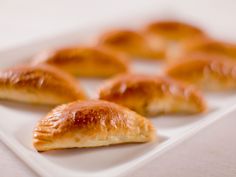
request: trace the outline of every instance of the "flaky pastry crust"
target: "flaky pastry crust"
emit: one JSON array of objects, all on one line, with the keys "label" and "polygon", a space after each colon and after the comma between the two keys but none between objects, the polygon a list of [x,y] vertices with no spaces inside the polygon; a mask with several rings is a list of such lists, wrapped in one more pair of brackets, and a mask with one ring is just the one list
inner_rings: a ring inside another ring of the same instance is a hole
[{"label": "flaky pastry crust", "polygon": [[46,51],[39,54],[35,56],[33,62],[34,64],[43,63],[49,64],[59,68],[63,70],[76,76],[89,77],[108,77],[119,73],[123,73],[128,72],[129,68],[129,64],[127,56],[117,52],[111,51],[111,50],[99,47],[90,47],[83,46],[79,47],[75,47],[65,48],[57,50],[51,51]]},{"label": "flaky pastry crust", "polygon": [[133,57],[136,57],[142,59],[162,59],[162,58],[164,54],[164,46],[163,46],[158,42],[146,37],[143,33],[135,31],[122,29],[118,30],[119,29],[115,30],[109,31],[102,35],[99,40],[99,45],[102,46],[118,51],[123,52]]},{"label": "flaky pastry crust", "polygon": [[129,74],[118,76],[108,81],[104,85],[100,90],[99,99],[111,101],[122,105],[127,107],[143,115],[147,115],[152,116],[162,113],[195,113],[204,112],[206,109],[206,104],[201,94],[196,91],[193,87],[188,87],[169,78],[162,76],[154,76],[140,75]]},{"label": "flaky pastry crust", "polygon": [[39,151],[44,151],[58,149],[81,147],[90,147],[105,146],[115,144],[138,142],[147,142],[155,139],[156,135],[154,127],[149,120],[124,107],[115,104],[110,102],[97,100],[91,100],[87,101],[78,101],[56,107],[45,117],[39,121],[33,133],[33,146]]},{"label": "flaky pastry crust", "polygon": [[45,65],[32,66],[26,65],[17,66],[13,67],[0,71],[0,98],[3,99],[13,100],[22,102],[38,104],[55,105],[73,101],[79,99],[85,99],[86,97],[83,91],[80,87],[76,80],[66,73],[51,66]]}]

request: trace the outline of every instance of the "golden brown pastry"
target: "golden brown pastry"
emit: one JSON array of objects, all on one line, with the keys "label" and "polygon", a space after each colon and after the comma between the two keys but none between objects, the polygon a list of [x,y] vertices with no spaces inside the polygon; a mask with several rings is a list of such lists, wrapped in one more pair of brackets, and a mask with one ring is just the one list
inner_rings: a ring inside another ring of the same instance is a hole
[{"label": "golden brown pastry", "polygon": [[180,59],[180,61],[172,64],[166,70],[166,74],[171,77],[177,80],[182,81],[186,83],[195,85],[200,88],[204,90],[210,91],[214,91],[231,90],[236,89],[236,65],[233,63],[226,60],[223,60],[215,58],[206,58],[205,56],[197,55],[194,58],[191,54],[190,56],[186,55],[185,58]]},{"label": "golden brown pastry", "polygon": [[90,147],[105,146],[115,144],[138,142],[147,142],[155,139],[156,135],[154,127],[149,120],[124,107],[123,107],[107,101],[92,100],[88,101],[79,101],[59,106],[54,109],[38,123],[33,133],[33,146],[39,151],[44,151],[58,149],[81,147]]},{"label": "golden brown pastry", "polygon": [[197,27],[183,22],[178,21],[164,20],[163,21],[159,21],[149,24],[146,28],[146,32],[153,36],[154,37],[159,37],[165,40],[172,42],[179,41],[194,37],[199,36],[203,36],[205,35],[203,31]]},{"label": "golden brown pastry", "polygon": [[204,37],[206,38],[198,38],[186,40],[182,42],[179,46],[174,47],[170,50],[169,50],[167,55],[168,61],[177,61],[181,58],[185,58],[181,56],[190,55],[202,55],[216,57],[221,57],[222,59],[226,59],[234,61],[236,61],[236,44],[228,43],[208,38]]},{"label": "golden brown pastry", "polygon": [[144,34],[135,31],[129,30],[113,30],[103,34],[99,40],[99,45],[118,51],[123,52],[133,57],[142,58],[157,59],[161,59],[164,55],[164,47],[158,42],[146,37]]},{"label": "golden brown pastry", "polygon": [[206,106],[205,102],[203,98],[193,87],[189,87],[182,85],[182,84],[163,76],[156,76],[138,75],[134,75],[130,74],[128,75],[124,75],[118,76],[110,80],[100,89],[99,98],[105,100],[111,101],[120,104],[129,108],[143,115],[147,115],[152,116],[162,113],[198,113],[206,111]]},{"label": "golden brown pastry", "polygon": [[0,71],[0,99],[5,99],[18,101],[30,103],[41,104],[53,105],[60,104],[68,102],[79,99],[86,99],[85,95],[83,91],[73,78],[69,75],[51,66],[43,65],[33,66],[24,65],[20,66],[13,67]]},{"label": "golden brown pastry", "polygon": [[149,24],[145,29],[145,33],[154,41],[155,41],[161,45],[164,46],[165,54],[165,56],[167,52],[174,47],[180,42],[187,39],[192,38],[200,37],[201,36],[205,36],[204,32],[202,30],[195,26],[185,23],[179,21],[169,20],[162,20],[164,21],[159,21]]},{"label": "golden brown pastry", "polygon": [[67,72],[77,76],[90,77],[108,77],[115,74],[119,73],[123,73],[128,71],[128,60],[126,56],[120,53],[114,52],[110,50],[99,47],[72,47],[70,48],[66,48],[54,51],[44,52],[40,54],[35,57],[33,63],[36,64],[40,63],[44,63],[55,66]]}]

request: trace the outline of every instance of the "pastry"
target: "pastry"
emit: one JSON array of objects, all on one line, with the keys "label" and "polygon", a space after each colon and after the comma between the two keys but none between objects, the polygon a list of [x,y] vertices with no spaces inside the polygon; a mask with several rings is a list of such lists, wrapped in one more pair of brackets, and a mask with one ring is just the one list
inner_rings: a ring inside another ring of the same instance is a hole
[{"label": "pastry", "polygon": [[194,58],[192,54],[189,56],[187,55],[182,57],[179,61],[172,64],[166,69],[166,74],[171,77],[177,80],[182,81],[188,84],[192,84],[195,85],[200,88],[207,91],[215,91],[232,90],[236,89],[236,65],[233,63],[226,60],[223,60],[215,58],[206,58],[203,54],[203,58],[201,55],[196,55]]},{"label": "pastry", "polygon": [[5,99],[18,101],[23,102],[39,104],[53,105],[60,104],[68,102],[79,99],[85,99],[86,97],[83,91],[72,77],[66,73],[55,68],[51,66],[43,65],[33,66],[25,65],[17,66],[6,69],[0,71],[0,99]]},{"label": "pastry", "polygon": [[92,100],[88,101],[78,101],[67,104],[61,105],[52,110],[47,116],[40,120],[33,132],[33,146],[39,151],[44,151],[56,149],[75,148],[105,146],[116,144],[138,142],[147,142],[155,139],[156,135],[154,127],[149,120],[124,107],[123,107],[107,101]]},{"label": "pastry", "polygon": [[134,31],[130,30],[114,30],[106,33],[101,36],[99,40],[99,45],[118,51],[123,52],[133,57],[140,58],[158,59],[162,59],[164,53],[164,49],[162,45],[156,41],[152,40],[151,38],[147,38],[144,34]]},{"label": "pastry", "polygon": [[188,87],[167,77],[161,76],[135,75],[131,74],[117,76],[110,80],[100,89],[99,98],[103,100],[108,100],[120,104],[129,108],[143,115],[154,116],[161,113],[190,113],[188,114],[204,112],[206,109],[206,105],[204,100],[202,96],[192,87]]},{"label": "pastry", "polygon": [[195,26],[185,23],[178,21],[173,21],[169,20],[171,21],[158,21],[150,24],[146,27],[145,31],[154,37],[159,37],[167,41],[173,42],[178,41],[184,40],[190,38],[198,36],[203,36],[205,35],[203,31],[199,28]]},{"label": "pastry", "polygon": [[55,66],[63,70],[76,76],[91,77],[108,77],[114,75],[118,73],[123,73],[128,71],[128,60],[126,56],[120,53],[114,52],[110,50],[99,47],[72,47],[70,48],[66,48],[53,51],[47,51],[40,54],[35,57],[33,63],[36,64],[40,63],[44,63]]},{"label": "pastry", "polygon": [[220,57],[224,59],[233,60],[231,61],[236,61],[236,44],[223,42],[208,38],[204,37],[206,38],[200,37],[202,38],[198,38],[186,40],[182,42],[179,46],[173,47],[170,51],[169,49],[167,56],[169,62],[177,61],[185,55],[202,55],[216,57]]},{"label": "pastry", "polygon": [[185,23],[179,21],[163,20],[164,21],[159,21],[149,24],[144,30],[148,37],[155,41],[163,46],[164,46],[165,54],[171,49],[177,45],[182,41],[191,38],[196,38],[201,36],[205,36],[204,32],[202,30],[195,26]]}]

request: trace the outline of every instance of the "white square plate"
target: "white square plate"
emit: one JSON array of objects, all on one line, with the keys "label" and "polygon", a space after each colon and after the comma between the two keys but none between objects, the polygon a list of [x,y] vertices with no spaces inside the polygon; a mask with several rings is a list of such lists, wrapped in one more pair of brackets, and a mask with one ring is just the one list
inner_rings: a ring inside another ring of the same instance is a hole
[{"label": "white square plate", "polygon": [[[186,115],[170,116],[161,116],[151,119],[158,131],[160,137],[160,141],[152,143],[142,144],[133,144],[109,146],[109,147],[62,150],[40,153],[36,152],[31,143],[32,137],[32,131],[37,121],[48,112],[51,108],[35,106],[7,101],[0,101],[0,112],[1,116],[0,123],[0,138],[5,143],[21,158],[33,169],[39,174],[46,177],[76,177],[86,177],[101,176],[105,177],[120,176],[157,156],[171,148],[179,142],[199,131],[204,127],[212,123],[234,109],[233,105],[236,103],[236,94],[232,93],[225,94],[205,94],[210,108],[208,113],[199,115],[190,116]],[[98,34],[100,30],[96,29],[96,31],[76,32],[35,43],[0,53],[0,64],[1,68],[13,65],[23,62],[33,54],[43,49],[68,45],[83,43],[93,38],[95,34]],[[161,63],[154,61],[137,61],[132,63],[133,72],[140,73],[154,74],[160,72]],[[102,84],[102,80],[96,79],[79,79],[91,97],[96,98],[96,91],[98,86]]]}]

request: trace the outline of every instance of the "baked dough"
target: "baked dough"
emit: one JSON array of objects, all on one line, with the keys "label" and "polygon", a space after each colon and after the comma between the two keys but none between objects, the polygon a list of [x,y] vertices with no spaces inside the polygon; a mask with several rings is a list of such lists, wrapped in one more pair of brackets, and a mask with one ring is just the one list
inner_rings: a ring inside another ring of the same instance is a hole
[{"label": "baked dough", "polygon": [[143,33],[135,31],[129,30],[125,30],[120,29],[122,30],[115,30],[107,32],[100,37],[99,41],[99,45],[104,46],[117,51],[123,52],[133,57],[139,58],[142,59],[162,59],[164,55],[164,47],[159,42],[146,37]]},{"label": "baked dough", "polygon": [[36,64],[40,63],[44,63],[55,66],[63,70],[76,76],[89,77],[108,77],[114,75],[118,73],[123,73],[128,71],[128,57],[123,54],[111,51],[111,50],[98,47],[86,47],[80,46],[82,47],[77,47],[65,48],[53,51],[48,51],[41,53],[35,57],[33,63]]},{"label": "baked dough", "polygon": [[205,33],[199,28],[190,24],[188,24],[183,22],[171,20],[163,20],[161,21],[157,21],[152,23],[147,26],[144,30],[148,37],[150,38],[157,43],[160,43],[161,46],[164,46],[164,50],[165,56],[166,57],[168,51],[177,45],[182,41],[191,38],[196,38],[201,36],[205,36]]},{"label": "baked dough", "polygon": [[216,57],[221,57],[222,59],[233,60],[231,61],[236,61],[236,44],[220,41],[205,37],[198,37],[200,38],[195,38],[183,41],[181,44],[175,47],[171,48],[168,52],[167,57],[169,62],[177,61],[181,58],[187,58],[181,56],[190,55],[202,55]]},{"label": "baked dough", "polygon": [[32,66],[26,65],[17,66],[13,67],[0,71],[0,99],[5,99],[18,101],[23,102],[39,104],[53,105],[60,104],[73,101],[79,99],[85,99],[86,97],[83,91],[73,78],[69,75],[51,66],[44,65]]},{"label": "baked dough", "polygon": [[110,80],[100,89],[99,98],[103,100],[112,101],[127,107],[143,115],[154,116],[161,113],[191,113],[189,114],[204,112],[206,109],[206,105],[204,100],[202,96],[192,87],[188,87],[169,78],[162,76],[155,76],[139,75],[129,74],[127,75],[121,75],[114,78]]},{"label": "baked dough", "polygon": [[226,60],[218,59],[213,57],[213,58],[197,55],[195,57],[192,55],[189,56],[187,55],[182,57],[179,61],[172,64],[166,69],[166,74],[171,77],[177,80],[182,81],[186,83],[195,85],[200,88],[207,91],[216,91],[231,90],[235,90],[236,88],[236,68],[235,64]]},{"label": "baked dough", "polygon": [[138,142],[147,142],[155,139],[156,135],[155,129],[151,122],[147,119],[126,108],[107,101],[93,100],[88,101],[79,101],[59,106],[54,109],[38,123],[33,133],[33,146],[39,151],[44,151],[58,149],[81,147],[90,147],[105,146],[115,144]]},{"label": "baked dough", "polygon": [[152,23],[147,26],[145,31],[154,37],[159,37],[163,39],[171,42],[175,41],[179,41],[194,37],[199,36],[205,36],[204,32],[199,28],[190,24],[185,23],[183,22],[171,20],[165,20],[161,21],[157,21]]}]

